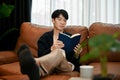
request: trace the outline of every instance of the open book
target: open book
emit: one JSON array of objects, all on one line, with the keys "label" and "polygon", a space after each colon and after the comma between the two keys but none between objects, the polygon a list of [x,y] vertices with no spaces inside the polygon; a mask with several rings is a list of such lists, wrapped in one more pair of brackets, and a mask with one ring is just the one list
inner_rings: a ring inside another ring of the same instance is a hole
[{"label": "open book", "polygon": [[73,51],[74,47],[80,42],[81,35],[79,33],[75,34],[74,34],[71,36],[64,33],[59,33],[59,37],[58,40],[62,41],[64,44],[65,45],[63,49],[64,49],[66,53],[68,53],[72,51]]}]

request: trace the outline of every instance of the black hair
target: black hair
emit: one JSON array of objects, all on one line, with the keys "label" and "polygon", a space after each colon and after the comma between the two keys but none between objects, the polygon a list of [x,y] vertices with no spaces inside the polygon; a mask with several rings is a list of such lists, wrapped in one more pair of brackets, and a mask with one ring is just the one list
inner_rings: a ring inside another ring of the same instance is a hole
[{"label": "black hair", "polygon": [[66,11],[62,9],[58,9],[56,10],[52,13],[51,18],[54,19],[58,17],[60,16],[58,15],[62,15],[67,21],[68,19],[68,15],[67,11]]}]

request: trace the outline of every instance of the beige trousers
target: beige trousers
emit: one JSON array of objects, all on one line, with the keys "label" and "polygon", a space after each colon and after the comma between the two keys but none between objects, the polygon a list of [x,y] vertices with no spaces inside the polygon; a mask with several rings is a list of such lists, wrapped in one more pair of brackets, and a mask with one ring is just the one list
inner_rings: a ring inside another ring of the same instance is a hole
[{"label": "beige trousers", "polygon": [[44,56],[38,58],[38,60],[40,63],[40,76],[42,77],[53,73],[54,72],[60,73],[61,72],[71,72],[72,70],[72,65],[68,63],[68,62],[65,57],[65,53],[64,50],[60,49],[57,49],[48,54]]}]

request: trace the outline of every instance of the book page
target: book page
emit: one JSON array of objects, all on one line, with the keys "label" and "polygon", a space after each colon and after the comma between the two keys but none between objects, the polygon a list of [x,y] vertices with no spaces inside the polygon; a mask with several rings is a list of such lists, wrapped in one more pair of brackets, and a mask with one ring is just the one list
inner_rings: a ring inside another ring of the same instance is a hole
[{"label": "book page", "polygon": [[74,34],[70,37],[72,38],[76,36],[79,36],[81,34],[77,33],[75,34]]},{"label": "book page", "polygon": [[70,38],[71,38],[71,36],[67,34],[63,33],[59,33],[62,34]]},{"label": "book page", "polygon": [[59,33],[62,34],[70,38],[72,38],[81,34],[78,33],[72,35],[71,36],[64,33]]}]

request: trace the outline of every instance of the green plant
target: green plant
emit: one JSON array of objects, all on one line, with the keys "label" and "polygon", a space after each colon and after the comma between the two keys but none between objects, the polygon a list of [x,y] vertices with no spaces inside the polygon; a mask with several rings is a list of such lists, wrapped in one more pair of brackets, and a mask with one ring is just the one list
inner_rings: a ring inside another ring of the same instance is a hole
[{"label": "green plant", "polygon": [[4,3],[0,5],[0,20],[2,18],[9,17],[11,13],[14,8],[14,6],[12,5],[7,5]]},{"label": "green plant", "polygon": [[3,38],[8,34],[13,31],[17,31],[18,29],[14,27],[8,30],[3,34],[0,36],[0,40],[2,40],[2,38]]},{"label": "green plant", "polygon": [[[8,17],[9,17],[12,12],[14,8],[14,6],[12,5],[7,5],[4,3],[0,5],[0,19],[2,19]],[[2,38],[11,32],[15,30],[19,30],[18,29],[14,27],[10,29],[5,32],[0,36],[0,40],[2,40]]]},{"label": "green plant", "polygon": [[[102,70],[101,75],[103,77],[107,77],[107,64],[106,66],[107,60],[107,53],[110,51],[114,51],[112,52],[119,51],[120,51],[120,41],[117,40],[118,34],[111,35],[107,34],[99,34],[101,35],[97,35],[93,37],[88,40],[88,44],[90,48],[90,49],[89,53],[88,53],[84,55],[80,58],[80,62],[84,62],[84,61],[92,59],[99,58],[101,65],[101,72]],[[81,45],[80,48],[82,48]],[[82,42],[81,44],[83,44]]]}]

